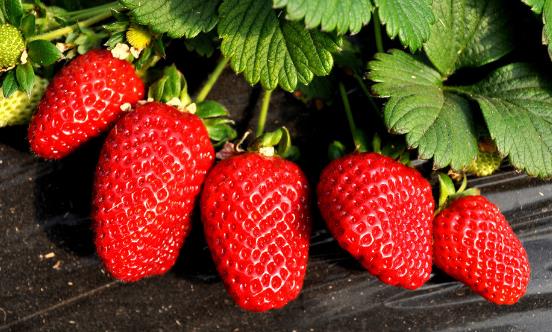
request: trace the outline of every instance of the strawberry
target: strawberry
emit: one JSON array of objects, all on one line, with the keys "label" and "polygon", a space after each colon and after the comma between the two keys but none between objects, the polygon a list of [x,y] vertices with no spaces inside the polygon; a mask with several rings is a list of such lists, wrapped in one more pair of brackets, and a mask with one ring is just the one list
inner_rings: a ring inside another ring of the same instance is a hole
[{"label": "strawberry", "polygon": [[526,291],[530,275],[530,268],[526,251],[503,215],[495,205],[482,196],[466,196],[455,200],[436,216],[434,223],[434,262],[436,266],[454,278],[466,284],[474,291],[493,303],[500,304],[515,304]]},{"label": "strawberry", "polygon": [[24,124],[29,121],[36,106],[44,93],[48,84],[47,80],[37,77],[32,89],[30,96],[21,91],[17,91],[7,98],[5,98],[1,89],[0,90],[0,127]]},{"label": "strawberry", "polygon": [[31,121],[28,132],[31,148],[38,156],[48,159],[58,159],[67,155],[84,142],[106,130],[122,113],[121,106],[127,103],[134,104],[144,96],[144,84],[136,74],[131,64],[125,61],[114,58],[108,50],[93,50],[76,58],[59,72],[48,87],[44,96],[39,104],[37,112]]},{"label": "strawberry", "polygon": [[191,227],[191,214],[202,183],[214,160],[214,149],[210,142],[207,131],[200,118],[195,115],[179,112],[176,108],[157,102],[151,102],[138,107],[121,118],[109,134],[102,149],[96,172],[93,201],[93,216],[97,250],[108,272],[116,278],[128,282],[137,280],[147,276],[163,274],[174,264],[183,242]]},{"label": "strawberry", "polygon": [[230,295],[240,307],[252,311],[263,311],[281,307],[296,298],[301,290],[306,270],[311,227],[311,217],[309,211],[309,192],[307,180],[297,165],[278,156],[267,157],[255,152],[246,152],[223,160],[212,169],[207,178],[201,198],[201,213],[206,239],[218,271]]},{"label": "strawberry", "polygon": [[318,186],[318,205],[330,231],[340,245],[357,259],[371,273],[387,284],[401,286],[408,289],[416,289],[425,283],[430,277],[432,262],[431,240],[434,205],[430,184],[416,171],[388,157],[375,153],[353,153],[332,161],[322,172]]},{"label": "strawberry", "polygon": [[21,32],[15,27],[9,24],[0,24],[0,72],[5,69],[15,66],[20,60],[21,55],[25,49],[25,44]]}]

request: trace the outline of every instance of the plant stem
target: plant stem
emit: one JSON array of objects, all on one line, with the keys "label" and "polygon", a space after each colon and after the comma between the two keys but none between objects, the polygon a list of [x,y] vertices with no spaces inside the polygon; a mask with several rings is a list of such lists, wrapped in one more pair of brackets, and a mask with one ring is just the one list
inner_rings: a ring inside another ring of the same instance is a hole
[{"label": "plant stem", "polygon": [[379,11],[375,10],[373,16],[374,30],[377,53],[378,52],[382,53],[385,52],[383,44],[383,40],[381,28],[381,25],[378,12]]},{"label": "plant stem", "polygon": [[444,86],[441,88],[445,91],[453,92],[458,94],[472,98],[473,98],[473,94],[468,90],[461,86]]},{"label": "plant stem", "polygon": [[81,20],[96,16],[106,12],[107,11],[116,10],[120,10],[124,8],[122,5],[116,2],[109,3],[95,7],[85,9],[71,12],[67,13],[72,19],[77,20]]},{"label": "plant stem", "polygon": [[256,133],[256,137],[260,137],[264,132],[265,125],[268,111],[270,103],[271,95],[273,90],[265,90],[264,93],[261,106]]},{"label": "plant stem", "polygon": [[344,85],[341,81],[339,84],[339,90],[342,100],[344,108],[347,118],[349,126],[355,146],[356,150],[362,151],[366,151],[366,149],[358,131],[355,123],[346,90]]},{"label": "plant stem", "polygon": [[196,98],[196,102],[200,102],[204,101],[218,79],[222,73],[228,63],[228,59],[224,57],[222,57],[222,58],[219,62],[214,70],[209,76],[209,77],[207,81],[201,89],[198,94]]},{"label": "plant stem", "polygon": [[33,36],[27,39],[27,41],[40,40],[54,40],[69,34],[77,29],[91,26],[108,18],[112,16],[111,10],[107,12],[75,24],[54,30],[41,34]]},{"label": "plant stem", "polygon": [[356,73],[355,72],[354,76],[363,93],[367,98],[370,104],[374,111],[376,111],[379,115],[379,108],[375,102],[367,87],[362,78],[361,76]]}]

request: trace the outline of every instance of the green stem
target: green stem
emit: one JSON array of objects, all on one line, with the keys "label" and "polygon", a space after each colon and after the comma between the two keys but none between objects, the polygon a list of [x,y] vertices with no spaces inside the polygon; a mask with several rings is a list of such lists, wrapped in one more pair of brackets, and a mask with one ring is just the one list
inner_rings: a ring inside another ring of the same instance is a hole
[{"label": "green stem", "polygon": [[366,151],[365,145],[360,137],[360,134],[357,129],[353,116],[346,90],[344,85],[341,81],[339,84],[339,90],[347,118],[350,130],[352,135],[356,150],[361,151]]},{"label": "green stem", "polygon": [[256,133],[256,137],[260,137],[264,132],[265,125],[267,117],[269,107],[272,93],[273,90],[265,90],[262,101],[258,122]]},{"label": "green stem", "polygon": [[28,42],[35,40],[54,40],[69,34],[77,29],[91,26],[108,18],[112,16],[111,10],[108,12],[69,26],[61,28],[41,34],[33,36],[27,39]]},{"label": "green stem", "polygon": [[473,98],[473,96],[472,92],[461,86],[444,86],[441,88],[445,91],[454,92],[454,93]]},{"label": "green stem", "polygon": [[116,10],[120,10],[125,7],[117,2],[110,3],[86,9],[85,9],[67,13],[72,19],[77,20],[82,20],[102,14],[107,11]]},{"label": "green stem", "polygon": [[382,53],[386,50],[384,50],[382,33],[381,29],[381,25],[379,17],[378,12],[379,11],[375,10],[373,16],[374,30],[377,53],[378,52]]},{"label": "green stem", "polygon": [[79,10],[68,12],[67,15],[75,19],[79,19],[76,17],[82,17],[89,16],[87,17],[95,16],[95,14],[101,13],[107,10],[113,10],[111,9],[118,10],[119,10],[125,7],[123,6],[117,2],[112,2],[105,4],[94,7],[87,8]]},{"label": "green stem", "polygon": [[363,93],[367,98],[372,108],[379,114],[379,108],[375,102],[367,87],[362,78],[361,76],[356,73],[355,72],[354,76]]},{"label": "green stem", "polygon": [[198,94],[196,98],[196,102],[200,102],[204,101],[216,82],[219,78],[228,63],[229,59],[223,57],[219,62],[214,70],[209,76],[207,81],[201,89]]}]

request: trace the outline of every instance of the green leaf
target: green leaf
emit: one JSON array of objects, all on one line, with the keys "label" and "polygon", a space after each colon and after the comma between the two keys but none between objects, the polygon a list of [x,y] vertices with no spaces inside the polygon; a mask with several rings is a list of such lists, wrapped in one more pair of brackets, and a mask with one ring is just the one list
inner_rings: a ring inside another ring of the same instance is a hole
[{"label": "green leaf", "polygon": [[466,100],[458,96],[443,92],[441,77],[439,73],[410,55],[398,50],[392,50],[390,54],[377,53],[374,60],[369,63],[369,78],[377,83],[372,88],[377,95],[390,98],[385,106],[384,113],[386,126],[392,133],[406,134],[406,139],[409,146],[418,149],[420,157],[424,159],[434,158],[435,167],[440,168],[450,165],[455,169],[460,169],[469,164],[475,157],[477,153],[477,143],[475,130],[468,104]]},{"label": "green leaf", "polygon": [[16,66],[16,76],[18,84],[23,91],[30,95],[35,81],[35,76],[33,68],[31,64],[28,62],[25,64],[21,64]]},{"label": "green leaf", "polygon": [[530,6],[534,13],[540,14],[542,11],[544,5],[547,0],[522,0],[522,2]]},{"label": "green leaf", "polygon": [[15,92],[19,89],[19,86],[16,79],[15,75],[15,71],[12,70],[8,72],[4,78],[2,86],[2,91],[5,98],[8,98]]},{"label": "green leaf", "polygon": [[500,58],[511,51],[514,45],[512,39],[514,22],[516,22],[508,8],[501,0],[433,0],[433,10],[437,19],[431,30],[431,36],[424,48],[429,58],[439,71],[447,77],[457,69],[465,67],[476,67],[484,65]]},{"label": "green leaf", "polygon": [[373,7],[370,0],[273,0],[273,4],[275,8],[281,8],[286,7],[286,18],[290,20],[300,20],[304,18],[306,27],[310,29],[320,26],[323,31],[336,31],[340,34],[346,34],[349,30],[352,34],[358,33],[363,26],[369,23]]},{"label": "green leaf", "polygon": [[58,48],[52,43],[44,40],[36,40],[28,43],[28,53],[29,57],[33,62],[41,65],[46,66],[53,64],[61,58],[62,54]]},{"label": "green leaf", "polygon": [[224,116],[228,116],[229,113],[225,106],[215,101],[211,100],[206,100],[201,102],[197,103],[197,109],[195,114],[201,118],[204,119],[220,117]]},{"label": "green leaf", "polygon": [[2,0],[2,10],[7,21],[12,25],[16,27],[19,27],[22,18],[24,13],[22,4],[21,0]]},{"label": "green leaf", "polygon": [[526,64],[515,63],[498,69],[485,79],[467,89],[480,106],[491,136],[496,142],[499,151],[503,156],[508,156],[514,166],[525,171],[530,175],[542,177],[552,177],[552,86],[550,78],[541,76],[538,71]]},{"label": "green leaf", "polygon": [[27,38],[34,35],[35,33],[35,26],[36,28],[35,20],[35,16],[29,14],[24,17],[21,22],[21,30],[22,32],[24,37]]},{"label": "green leaf", "polygon": [[219,34],[222,38],[221,52],[231,60],[231,66],[237,74],[243,72],[247,81],[252,84],[260,82],[265,90],[274,90],[278,85],[289,92],[294,91],[298,83],[308,84],[315,75],[322,76],[329,74],[333,65],[332,53],[339,50],[340,38],[315,30],[306,30],[302,23],[288,21],[279,19],[276,12],[271,9],[271,0],[224,0],[219,10],[220,20],[218,27]]},{"label": "green leaf", "polygon": [[122,4],[131,9],[131,14],[138,23],[144,25],[149,25],[156,33],[165,33],[172,38],[180,38],[184,36],[187,38],[193,38],[201,32],[207,32],[213,29],[218,22],[217,9],[221,0],[152,0],[148,1],[138,0],[121,0]]},{"label": "green leaf", "polygon": [[435,20],[431,6],[432,0],[375,0],[375,4],[378,8],[378,14],[382,23],[386,25],[387,34],[393,39],[398,35],[403,45],[407,46],[413,51],[421,48],[423,43],[430,37],[431,26]]},{"label": "green leaf", "polygon": [[213,36],[210,34],[200,34],[193,38],[185,40],[184,43],[188,51],[194,51],[200,55],[206,57],[210,57],[214,53],[215,47],[215,42]]},{"label": "green leaf", "polygon": [[552,1],[548,0],[547,0],[543,8],[543,17],[542,15],[544,25],[543,32],[543,43],[547,45],[548,45],[548,49],[549,55],[552,59],[552,43],[551,45],[552,37]]}]

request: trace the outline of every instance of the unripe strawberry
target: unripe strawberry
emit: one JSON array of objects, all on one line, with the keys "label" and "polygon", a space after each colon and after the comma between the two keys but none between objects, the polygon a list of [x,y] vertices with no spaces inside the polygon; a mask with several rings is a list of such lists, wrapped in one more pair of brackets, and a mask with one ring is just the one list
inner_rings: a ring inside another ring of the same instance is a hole
[{"label": "unripe strawberry", "polygon": [[40,78],[36,80],[32,90],[30,96],[21,91],[17,91],[8,98],[4,97],[0,88],[0,127],[24,124],[29,121],[48,84],[47,80]]},{"label": "unripe strawberry", "polygon": [[0,27],[0,69],[4,69],[15,66],[19,62],[21,55],[25,48],[24,41],[20,31],[15,27],[9,24],[2,24]]},{"label": "unripe strawberry", "polygon": [[478,176],[487,176],[492,174],[497,171],[501,164],[502,158],[498,152],[491,152],[479,151],[477,156],[475,160],[466,168],[466,172]]}]

